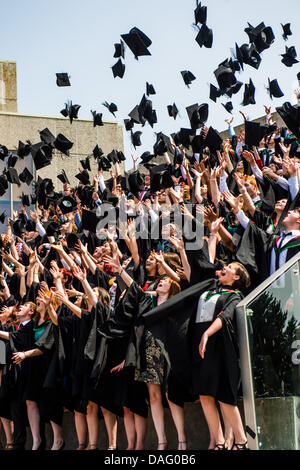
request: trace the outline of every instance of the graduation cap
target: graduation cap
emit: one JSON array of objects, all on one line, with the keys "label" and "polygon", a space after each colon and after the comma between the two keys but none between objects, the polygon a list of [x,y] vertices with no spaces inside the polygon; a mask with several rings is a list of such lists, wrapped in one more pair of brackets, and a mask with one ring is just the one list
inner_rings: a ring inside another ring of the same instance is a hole
[{"label": "graduation cap", "polygon": [[7,157],[9,153],[7,147],[3,145],[0,145],[0,159],[4,161],[5,158]]},{"label": "graduation cap", "polygon": [[207,7],[205,6],[201,6],[201,2],[200,2],[194,11],[195,20],[195,24],[199,24],[198,23],[202,24],[206,24],[207,18]]},{"label": "graduation cap", "polygon": [[157,140],[153,147],[155,157],[157,155],[163,156],[162,155],[166,152],[174,153],[173,152],[173,148],[171,144],[170,138],[161,132],[160,132],[158,133],[157,134]]},{"label": "graduation cap", "polygon": [[206,146],[205,141],[202,134],[198,135],[197,135],[192,138],[191,144],[193,152],[194,153],[202,153],[204,147]]},{"label": "graduation cap", "polygon": [[122,151],[117,151],[117,153],[118,161],[121,162],[126,160],[125,156]]},{"label": "graduation cap", "polygon": [[69,180],[66,173],[64,169],[62,169],[61,173],[57,175],[57,177],[63,184],[67,183],[70,184]]},{"label": "graduation cap", "polygon": [[207,134],[206,138],[204,141],[204,145],[208,147],[212,153],[217,150],[221,150],[222,146],[223,139],[217,130],[211,127],[210,127]]},{"label": "graduation cap", "polygon": [[78,118],[78,112],[81,106],[77,104],[73,105],[71,100],[70,102],[65,104],[65,110],[64,108],[61,112],[62,115],[66,117],[69,116],[70,123],[72,124],[73,120]]},{"label": "graduation cap", "polygon": [[102,126],[104,125],[102,121],[102,113],[98,113],[95,111],[91,110],[91,112],[93,116],[93,124],[95,128],[98,124],[98,126]]},{"label": "graduation cap", "polygon": [[242,104],[244,106],[246,106],[250,104],[254,105],[256,104],[255,97],[255,87],[251,79],[250,78],[249,84],[245,84],[244,96]]},{"label": "graduation cap", "polygon": [[291,27],[291,23],[288,23],[284,25],[282,23],[281,25],[283,29],[283,36],[284,40],[287,40],[289,35],[290,37],[292,34],[290,27]]},{"label": "graduation cap", "polygon": [[141,161],[141,164],[149,163],[154,157],[155,159],[155,155],[150,153],[149,151],[145,151],[140,157]]},{"label": "graduation cap", "polygon": [[222,105],[226,110],[228,112],[231,114],[232,114],[233,106],[231,101],[229,102],[228,102],[225,104],[222,103]]},{"label": "graduation cap", "polygon": [[286,102],[280,107],[276,108],[276,110],[285,123],[289,130],[298,138],[300,137],[300,123],[298,109],[293,106],[290,102]]},{"label": "graduation cap", "polygon": [[149,84],[147,81],[146,83],[146,94],[147,96],[156,94],[156,92],[152,84]]},{"label": "graduation cap", "polygon": [[2,176],[0,173],[0,183],[1,189],[4,189],[4,193],[3,194],[5,193],[8,188],[8,182],[6,174],[2,174]]},{"label": "graduation cap", "polygon": [[174,118],[175,121],[178,114],[178,110],[177,107],[175,103],[172,104],[174,105],[168,105],[167,107],[169,116]]},{"label": "graduation cap", "polygon": [[197,78],[189,71],[188,71],[184,70],[186,71],[181,71],[181,74],[183,78],[185,84],[189,87],[189,85]]},{"label": "graduation cap", "polygon": [[14,167],[18,159],[18,156],[10,154],[10,156],[9,156],[7,164],[9,168]]},{"label": "graduation cap", "polygon": [[62,133],[58,134],[54,142],[54,147],[61,152],[68,156],[69,156],[69,151],[73,146],[73,142],[69,141]]},{"label": "graduation cap", "polygon": [[3,224],[4,224],[6,216],[5,210],[0,216],[0,223]]},{"label": "graduation cap", "polygon": [[251,24],[248,23],[248,28],[245,29],[245,32],[249,35],[250,42],[254,43],[256,47],[258,52],[260,53],[269,48],[274,41],[275,37],[272,29],[270,26],[266,27],[263,21],[258,26],[254,28]]},{"label": "graduation cap", "polygon": [[57,80],[56,81],[57,86],[61,87],[70,86],[71,86],[69,79],[68,73],[56,73]]},{"label": "graduation cap", "polygon": [[216,103],[218,98],[221,96],[220,90],[212,84],[210,84],[210,94],[209,98]]},{"label": "graduation cap", "polygon": [[212,29],[208,28],[209,27],[205,24],[203,24],[197,35],[195,39],[199,45],[201,49],[203,46],[207,48],[211,48],[213,43],[213,33]]},{"label": "graduation cap", "polygon": [[103,156],[102,156],[98,158],[98,170],[101,170],[106,171],[110,169],[111,168],[111,164],[107,158]]},{"label": "graduation cap", "polygon": [[119,162],[118,155],[117,156],[117,152],[114,148],[108,155],[107,153],[107,157],[108,161],[114,164]]},{"label": "graduation cap", "polygon": [[135,27],[130,30],[128,34],[125,34],[121,35],[121,36],[127,45],[133,53],[136,59],[140,56],[152,55],[151,54],[147,49],[152,43],[152,41],[140,30],[136,27]]},{"label": "graduation cap", "polygon": [[116,43],[114,44],[115,50],[114,56],[112,57],[116,58],[123,57],[124,60],[125,56],[125,46],[123,41],[121,40],[120,39],[120,43]]},{"label": "graduation cap", "polygon": [[54,197],[54,187],[52,179],[48,178],[42,179],[38,186],[38,192],[39,192],[46,194],[49,198]]},{"label": "graduation cap", "polygon": [[154,193],[162,189],[166,189],[173,186],[174,185],[173,181],[171,177],[170,168],[170,166],[166,164],[163,164],[152,167],[150,170],[150,189],[151,193]]},{"label": "graduation cap", "polygon": [[273,97],[278,98],[280,98],[284,96],[284,94],[280,88],[277,79],[272,80],[271,82],[269,78],[268,79],[268,85],[269,83],[268,91],[270,95],[271,99],[273,99]]},{"label": "graduation cap", "polygon": [[100,219],[98,217],[95,212],[90,211],[85,209],[82,209],[81,225],[83,230],[87,230],[91,232],[96,232],[97,225]]},{"label": "graduation cap", "polygon": [[142,132],[138,131],[134,132],[136,133],[131,132],[131,141],[135,148],[142,145],[140,138],[140,137],[142,134]]},{"label": "graduation cap", "polygon": [[86,170],[91,171],[89,157],[85,157],[87,158],[83,160],[80,160],[80,162],[82,166],[83,169]]},{"label": "graduation cap", "polygon": [[77,245],[80,238],[77,233],[73,233],[75,232],[67,234],[66,239],[67,244],[69,249],[72,250],[74,250],[75,246]]},{"label": "graduation cap", "polygon": [[37,195],[35,194],[31,194],[31,204],[34,205],[36,204],[37,200]]},{"label": "graduation cap", "polygon": [[125,63],[124,65],[121,59],[119,59],[112,67],[113,75],[115,79],[118,75],[118,77],[123,78],[125,71]]},{"label": "graduation cap", "polygon": [[286,47],[286,51],[285,54],[281,54],[281,55],[283,58],[281,62],[288,67],[292,67],[295,64],[299,62],[296,58],[297,56],[296,50],[294,46],[290,46],[292,47]]},{"label": "graduation cap", "polygon": [[248,65],[256,69],[258,69],[260,65],[262,59],[256,48],[255,44],[243,44],[240,49],[241,53],[243,57],[243,62]]},{"label": "graduation cap", "polygon": [[41,131],[39,131],[40,136],[41,140],[42,141],[46,144],[53,147],[54,145],[55,138],[53,134],[52,134],[48,128],[46,128]]},{"label": "graduation cap", "polygon": [[63,214],[66,214],[72,212],[77,209],[77,203],[75,199],[70,196],[64,196],[59,202],[58,204]]},{"label": "graduation cap", "polygon": [[124,122],[126,131],[127,131],[131,130],[134,126],[134,122],[133,119],[124,119]]},{"label": "graduation cap", "polygon": [[33,176],[27,168],[28,167],[25,167],[22,173],[19,174],[19,180],[24,183],[25,183],[29,186],[32,180],[33,180]]},{"label": "graduation cap", "polygon": [[227,67],[223,65],[220,65],[214,72],[217,81],[219,86],[220,92],[221,94],[225,94],[230,87],[231,87],[237,83],[237,80],[234,73],[230,67]]},{"label": "graduation cap", "polygon": [[29,196],[24,194],[25,193],[22,193],[21,200],[23,206],[28,206],[29,208],[30,204]]},{"label": "graduation cap", "polygon": [[204,103],[205,104],[198,105],[198,103],[195,104],[187,107],[186,109],[191,125],[191,129],[196,129],[200,128],[204,125],[208,118],[209,110],[208,104]]},{"label": "graduation cap", "polygon": [[15,235],[21,238],[22,238],[22,236],[26,231],[26,223],[22,220],[18,218],[12,224],[12,230],[14,234]]},{"label": "graduation cap", "polygon": [[31,151],[29,143],[24,144],[23,142],[19,140],[17,154],[20,158],[24,158],[24,157],[29,155]]},{"label": "graduation cap", "polygon": [[138,197],[138,192],[139,192],[143,190],[145,185],[143,175],[142,177],[141,173],[137,170],[128,175],[127,182],[127,187],[129,191],[130,192],[137,197]]},{"label": "graduation cap", "polygon": [[118,111],[118,109],[116,105],[117,104],[111,103],[110,104],[106,101],[101,104],[104,105],[114,116],[115,117],[116,117],[114,113],[117,111]]},{"label": "graduation cap", "polygon": [[52,154],[53,148],[43,142],[39,142],[39,143],[32,145],[31,146],[31,152],[34,162],[36,170],[43,168],[51,164],[52,156]]},{"label": "graduation cap", "polygon": [[75,176],[82,184],[87,185],[85,184],[90,184],[89,174],[88,174],[87,170],[83,170],[76,175]]},{"label": "graduation cap", "polygon": [[192,138],[195,136],[195,130],[186,128],[181,128],[180,131],[175,134],[171,134],[172,137],[176,145],[180,145],[181,143],[187,150],[190,147]]},{"label": "graduation cap", "polygon": [[45,225],[45,228],[46,234],[49,238],[51,236],[55,236],[59,234],[60,230],[60,226],[57,222],[51,221]]},{"label": "graduation cap", "polygon": [[260,123],[258,123],[250,121],[245,121],[245,143],[250,149],[254,146],[258,147],[261,140],[262,140],[264,132],[262,128],[261,127]]},{"label": "graduation cap", "polygon": [[244,63],[242,51],[240,49],[237,43],[235,43],[235,53],[236,59],[239,63],[240,66],[243,71],[244,69]]},{"label": "graduation cap", "polygon": [[104,153],[101,148],[97,144],[93,150],[93,155],[95,159],[97,159],[101,157]]}]

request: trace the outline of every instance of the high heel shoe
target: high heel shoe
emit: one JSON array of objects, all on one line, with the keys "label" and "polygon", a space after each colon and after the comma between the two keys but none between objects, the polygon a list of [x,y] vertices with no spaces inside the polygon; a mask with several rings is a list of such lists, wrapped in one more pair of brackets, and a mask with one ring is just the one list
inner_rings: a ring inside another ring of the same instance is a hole
[{"label": "high heel shoe", "polygon": [[89,446],[84,450],[89,451],[91,451],[98,450],[97,445],[98,444],[89,444]]},{"label": "high heel shoe", "polygon": [[251,450],[247,447],[248,442],[247,441],[244,443],[236,443],[234,442],[232,447],[231,450]]},{"label": "high heel shoe", "polygon": [[226,443],[220,444],[216,443],[218,444],[215,444],[215,446],[213,450],[223,451],[227,451],[228,450],[228,446],[227,448]]},{"label": "high heel shoe", "polygon": [[79,444],[76,450],[81,451],[86,449],[86,444],[84,443],[79,443]]}]

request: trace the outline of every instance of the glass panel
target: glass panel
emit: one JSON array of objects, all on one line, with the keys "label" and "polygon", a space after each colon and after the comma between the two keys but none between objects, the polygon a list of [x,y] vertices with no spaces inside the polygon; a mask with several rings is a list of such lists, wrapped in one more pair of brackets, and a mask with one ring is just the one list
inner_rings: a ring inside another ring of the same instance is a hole
[{"label": "glass panel", "polygon": [[247,305],[246,309],[248,326],[251,361],[259,448],[263,450],[280,449],[300,449],[300,386],[300,279],[299,274],[300,262],[297,262]]}]

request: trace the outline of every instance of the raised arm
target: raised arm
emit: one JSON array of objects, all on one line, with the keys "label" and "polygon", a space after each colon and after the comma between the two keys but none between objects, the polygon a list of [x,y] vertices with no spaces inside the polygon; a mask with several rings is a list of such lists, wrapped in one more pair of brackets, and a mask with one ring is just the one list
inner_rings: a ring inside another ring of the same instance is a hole
[{"label": "raised arm", "polygon": [[98,302],[98,298],[96,293],[94,292],[86,278],[86,271],[85,269],[81,270],[78,266],[74,266],[73,273],[76,278],[79,279],[82,284],[82,285],[90,303],[94,308]]}]

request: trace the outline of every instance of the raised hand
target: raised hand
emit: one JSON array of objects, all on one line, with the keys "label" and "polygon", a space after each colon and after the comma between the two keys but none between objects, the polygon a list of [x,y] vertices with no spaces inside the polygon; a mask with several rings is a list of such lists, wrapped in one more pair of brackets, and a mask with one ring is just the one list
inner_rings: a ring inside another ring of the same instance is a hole
[{"label": "raised hand", "polygon": [[212,222],[210,228],[210,232],[213,234],[217,234],[219,231],[221,225],[225,218],[221,217]]},{"label": "raised hand", "polygon": [[183,238],[179,239],[173,236],[170,236],[168,240],[174,245],[178,252],[184,250],[184,243]]},{"label": "raised hand", "polygon": [[288,158],[290,153],[291,147],[291,143],[287,148],[284,144],[283,145],[280,141],[279,146],[282,151],[284,155],[284,159]]},{"label": "raised hand", "polygon": [[73,269],[73,274],[76,278],[82,282],[84,282],[86,279],[86,270],[84,267],[82,271],[76,264]]},{"label": "raised hand", "polygon": [[242,195],[239,196],[235,198],[230,192],[224,192],[224,197],[226,201],[232,208],[235,214],[236,213],[239,211],[240,207],[240,201],[242,197]]}]

